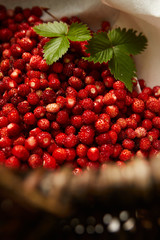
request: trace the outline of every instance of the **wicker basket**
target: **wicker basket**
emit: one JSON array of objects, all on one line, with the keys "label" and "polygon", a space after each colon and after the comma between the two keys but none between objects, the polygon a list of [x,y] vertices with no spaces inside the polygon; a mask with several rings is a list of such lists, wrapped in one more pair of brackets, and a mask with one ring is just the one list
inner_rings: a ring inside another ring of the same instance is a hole
[{"label": "wicker basket", "polygon": [[2,167],[0,169],[1,208],[0,209],[1,216],[0,229],[0,240],[26,239],[24,240],[41,239],[92,239],[160,239],[160,234],[159,230],[160,222],[160,157],[149,161],[142,159],[135,159],[129,163],[124,167],[119,167],[115,165],[109,165],[104,169],[96,171],[85,171],[82,175],[74,176],[70,169],[66,168],[53,172],[49,172],[41,169],[24,173],[11,171]]}]

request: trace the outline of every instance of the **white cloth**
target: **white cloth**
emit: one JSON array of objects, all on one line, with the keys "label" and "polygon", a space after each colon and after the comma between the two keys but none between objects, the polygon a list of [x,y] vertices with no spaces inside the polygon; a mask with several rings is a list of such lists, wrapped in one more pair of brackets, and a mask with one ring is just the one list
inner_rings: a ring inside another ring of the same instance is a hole
[{"label": "white cloth", "polygon": [[16,6],[29,7],[37,5],[50,8],[50,10],[56,17],[76,15],[80,17],[84,21],[89,24],[90,28],[97,29],[100,25],[101,20],[109,20],[113,27],[121,26],[119,27],[133,28],[138,31],[142,31],[146,36],[148,40],[148,46],[146,50],[142,54],[135,56],[136,66],[138,71],[137,74],[139,78],[144,78],[149,86],[160,85],[160,52],[159,48],[160,38],[160,0],[94,0],[40,0],[36,0],[32,1],[28,0],[5,0],[5,4],[8,8],[12,8]]}]

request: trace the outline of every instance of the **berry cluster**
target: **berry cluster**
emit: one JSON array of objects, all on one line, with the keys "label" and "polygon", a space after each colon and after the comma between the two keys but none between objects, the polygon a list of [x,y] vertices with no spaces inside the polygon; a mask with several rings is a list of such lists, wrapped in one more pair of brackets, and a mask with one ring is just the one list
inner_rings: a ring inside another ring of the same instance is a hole
[{"label": "berry cluster", "polygon": [[[138,94],[135,89],[131,92],[128,91],[123,83],[114,79],[110,72],[106,63],[102,64],[84,61],[82,57],[88,55],[85,51],[87,42],[71,42],[71,46],[68,52],[57,62],[48,67],[43,57],[43,47],[49,39],[37,35],[31,27],[42,22],[41,18],[42,12],[38,6],[31,9],[24,9],[17,7],[14,11],[8,10],[0,4],[0,21],[1,25],[0,32],[0,162],[8,167],[24,169],[41,167],[54,169],[59,167],[64,164],[72,165],[74,174],[81,172],[83,168],[97,168],[105,165],[105,163],[113,161],[120,166],[126,161],[131,159],[135,155],[146,157],[150,157],[156,154],[160,151],[160,87],[156,86],[152,89],[145,86],[144,80],[139,80],[142,92]],[[72,22],[81,21],[76,17],[64,17],[60,19],[70,25]],[[109,27],[109,22],[103,22],[100,31],[108,31]],[[134,88],[138,81],[134,79]]]}]

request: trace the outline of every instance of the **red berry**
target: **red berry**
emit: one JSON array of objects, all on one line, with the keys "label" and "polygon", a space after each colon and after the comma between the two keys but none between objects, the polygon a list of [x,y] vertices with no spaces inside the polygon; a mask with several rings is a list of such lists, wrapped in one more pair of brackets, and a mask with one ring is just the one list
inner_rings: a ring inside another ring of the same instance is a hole
[{"label": "red berry", "polygon": [[82,126],[79,133],[78,132],[78,137],[81,142],[82,143],[87,145],[91,145],[92,144],[94,140],[94,136],[95,134],[93,128],[89,126]]},{"label": "red berry", "polygon": [[69,119],[69,116],[67,112],[63,110],[59,111],[57,114],[56,120],[59,124],[63,124],[62,125],[67,123]]},{"label": "red berry", "polygon": [[109,92],[104,96],[103,101],[103,103],[106,105],[111,105],[115,103],[117,99],[116,95],[113,93]]},{"label": "red berry", "polygon": [[56,160],[56,161],[58,164],[62,164],[66,159],[67,157],[67,153],[65,149],[63,148],[59,148],[55,149],[52,155]]},{"label": "red berry", "polygon": [[28,151],[24,146],[20,145],[15,145],[12,149],[12,154],[19,159],[24,161],[28,159],[29,155],[29,152]]},{"label": "red berry", "polygon": [[158,113],[160,112],[160,101],[157,99],[153,97],[151,97],[147,100],[146,104],[146,108],[153,112]]},{"label": "red berry", "polygon": [[38,143],[36,139],[36,137],[32,136],[28,137],[25,141],[25,147],[27,150],[31,150],[35,149],[38,145]]},{"label": "red berry", "polygon": [[83,121],[82,123],[82,117],[80,115],[76,115],[72,117],[71,120],[71,124],[76,128],[81,128],[82,126]]},{"label": "red berry", "polygon": [[142,127],[143,127],[148,131],[152,129],[152,121],[148,119],[144,119],[142,122]]},{"label": "red berry", "polygon": [[[129,129],[126,129],[125,133],[127,137],[127,138],[132,139],[134,139],[137,135],[135,131],[131,128],[127,128]],[[140,133],[141,133],[141,132],[140,131]]]},{"label": "red berry", "polygon": [[67,154],[66,161],[69,162],[74,161],[76,157],[76,152],[74,148],[67,148],[65,149]]},{"label": "red berry", "polygon": [[[106,74],[106,73],[102,73],[103,75],[102,74],[104,84],[107,88],[111,88],[112,87],[114,82],[115,82],[114,78],[110,76],[105,76]],[[107,74],[108,74],[108,70],[107,69]],[[104,75],[105,77],[103,77]]]},{"label": "red berry", "polygon": [[154,127],[158,128],[159,130],[160,128],[160,117],[154,117],[152,121]]},{"label": "red berry", "polygon": [[98,148],[94,147],[90,147],[92,148],[89,148],[87,152],[87,157],[88,155],[89,160],[93,161],[97,161],[99,158],[99,152]]},{"label": "red berry", "polygon": [[55,140],[58,146],[63,146],[65,142],[65,140],[67,136],[65,133],[60,133],[56,135]]},{"label": "red berry", "polygon": [[80,90],[82,87],[82,81],[78,78],[73,76],[69,78],[68,82],[70,86],[77,90]]},{"label": "red berry", "polygon": [[7,160],[6,158],[5,165],[6,167],[14,169],[19,169],[20,167],[20,163],[19,159],[14,156],[9,157]]},{"label": "red berry", "polygon": [[64,146],[68,148],[71,148],[76,146],[78,142],[78,140],[77,136],[73,134],[69,134],[68,137],[67,135],[64,141]]},{"label": "red berry", "polygon": [[109,130],[110,126],[110,124],[106,121],[103,119],[98,119],[95,123],[95,127],[98,132],[105,132]]},{"label": "red berry", "polygon": [[126,161],[131,159],[132,155],[131,151],[127,149],[126,149],[122,150],[122,152],[120,154],[119,159],[122,161]]},{"label": "red berry", "polygon": [[30,105],[37,105],[39,103],[39,99],[38,95],[34,92],[32,92],[28,94],[27,100]]},{"label": "red berry", "polygon": [[27,112],[24,116],[23,118],[24,122],[28,125],[34,125],[36,123],[36,119],[33,113],[31,112]]},{"label": "red berry", "polygon": [[36,118],[43,118],[44,117],[46,112],[45,107],[39,106],[34,109],[34,114]]},{"label": "red berry", "polygon": [[106,109],[106,113],[112,118],[114,118],[118,115],[119,111],[117,106],[115,105],[109,105],[111,106],[107,106]]},{"label": "red berry", "polygon": [[81,101],[81,106],[86,110],[93,110],[94,106],[94,104],[91,98],[86,98]]},{"label": "red berry", "polygon": [[140,149],[144,151],[148,151],[150,149],[151,145],[151,144],[150,140],[146,137],[142,138],[141,137],[139,144]]},{"label": "red berry", "polygon": [[43,154],[43,167],[49,169],[55,169],[56,167],[56,161],[51,155],[46,152]]},{"label": "red berry", "polygon": [[160,150],[160,140],[154,140],[152,144],[152,145],[155,149]]},{"label": "red berry", "polygon": [[83,114],[82,115],[82,120],[84,124],[88,125],[94,123],[96,119],[96,116],[94,112],[90,110],[85,110]]},{"label": "red berry", "polygon": [[49,130],[50,126],[50,124],[49,120],[45,118],[42,118],[38,120],[37,125],[41,130],[45,130],[45,131]]},{"label": "red berry", "polygon": [[30,88],[32,88],[34,90],[38,90],[40,87],[40,80],[37,78],[32,78],[31,80],[30,78],[29,84]]},{"label": "red berry", "polygon": [[135,98],[134,99],[132,106],[132,110],[136,113],[142,113],[144,111],[145,107],[145,105],[143,101],[139,99]]},{"label": "red berry", "polygon": [[43,148],[46,148],[50,145],[51,141],[51,135],[47,132],[41,132],[36,136],[37,142],[38,140],[38,145]]},{"label": "red berry", "polygon": [[81,175],[82,173],[82,169],[80,168],[76,168],[72,171],[73,173],[73,175]]},{"label": "red berry", "polygon": [[30,156],[28,160],[28,163],[31,168],[35,169],[42,166],[42,162],[43,162],[41,157],[37,154],[34,154],[30,155]]},{"label": "red berry", "polygon": [[134,148],[135,144],[135,142],[133,140],[129,139],[124,139],[122,143],[122,146],[127,149],[130,150],[132,150]]},{"label": "red berry", "polygon": [[81,167],[83,168],[87,166],[88,160],[87,158],[78,158],[77,160],[77,164]]},{"label": "red berry", "polygon": [[14,123],[10,123],[7,127],[7,132],[9,137],[17,137],[18,136],[20,132],[20,128],[18,124]]},{"label": "red berry", "polygon": [[8,121],[7,117],[3,116],[1,117],[0,118],[0,128],[6,127],[8,125]]},{"label": "red berry", "polygon": [[98,93],[98,91],[95,85],[87,85],[85,89],[87,90],[88,94],[88,95],[90,98],[94,98],[97,97]]},{"label": "red berry", "polygon": [[22,49],[24,49],[24,50],[29,52],[33,47],[33,43],[31,39],[27,37],[23,38],[19,41],[19,43]]}]

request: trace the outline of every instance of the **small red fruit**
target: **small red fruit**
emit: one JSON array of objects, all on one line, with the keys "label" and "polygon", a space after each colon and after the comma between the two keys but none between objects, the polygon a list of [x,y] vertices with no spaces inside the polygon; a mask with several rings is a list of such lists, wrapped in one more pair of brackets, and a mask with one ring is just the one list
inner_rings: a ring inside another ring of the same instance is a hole
[{"label": "small red fruit", "polygon": [[88,149],[87,154],[88,157],[90,161],[97,161],[99,158],[99,152],[98,148],[94,147],[92,147]]}]

